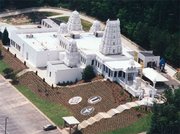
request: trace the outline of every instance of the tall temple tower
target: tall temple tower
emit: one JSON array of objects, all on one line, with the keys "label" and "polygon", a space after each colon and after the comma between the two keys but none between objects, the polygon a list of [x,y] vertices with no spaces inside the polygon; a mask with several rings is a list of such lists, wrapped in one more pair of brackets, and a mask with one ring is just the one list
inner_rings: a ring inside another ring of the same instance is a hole
[{"label": "tall temple tower", "polygon": [[65,64],[70,67],[76,67],[79,61],[79,53],[77,47],[76,42],[77,41],[73,40],[68,44],[68,46],[66,50],[64,61]]},{"label": "tall temple tower", "polygon": [[89,31],[89,32],[93,33],[97,31],[101,31],[101,29],[100,22],[96,20],[95,20],[92,25]]},{"label": "tall temple tower", "polygon": [[112,21],[111,22],[108,18],[106,25],[104,33],[99,49],[100,52],[105,55],[111,55],[122,54],[122,49],[120,30],[120,23],[119,19]]},{"label": "tall temple tower", "polygon": [[67,24],[68,26],[68,30],[69,32],[74,31],[82,31],[82,29],[81,20],[78,12],[77,11],[73,11],[71,16],[70,16]]}]

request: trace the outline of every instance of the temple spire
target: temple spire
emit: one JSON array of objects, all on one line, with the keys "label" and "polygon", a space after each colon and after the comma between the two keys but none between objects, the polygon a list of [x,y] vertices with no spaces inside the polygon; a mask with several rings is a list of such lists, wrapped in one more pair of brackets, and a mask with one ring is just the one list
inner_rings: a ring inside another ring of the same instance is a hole
[{"label": "temple spire", "polygon": [[68,23],[68,30],[69,32],[74,31],[82,31],[82,29],[81,20],[78,12],[77,11],[73,11],[70,17],[69,18],[67,25]]},{"label": "temple spire", "polygon": [[111,55],[122,54],[122,46],[121,42],[120,27],[120,23],[119,19],[112,21],[111,22],[108,18],[106,25],[104,33],[99,49],[100,52],[105,55]]},{"label": "temple spire", "polygon": [[101,30],[100,22],[96,20],[95,20],[92,25],[89,32],[93,33],[98,31],[102,31]]}]

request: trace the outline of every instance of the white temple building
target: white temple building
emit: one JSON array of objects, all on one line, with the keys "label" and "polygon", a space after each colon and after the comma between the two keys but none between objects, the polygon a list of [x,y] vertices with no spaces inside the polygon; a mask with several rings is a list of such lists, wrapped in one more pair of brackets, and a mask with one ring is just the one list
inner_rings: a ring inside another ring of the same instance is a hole
[{"label": "white temple building", "polygon": [[[42,68],[42,67],[47,69],[46,74],[47,78],[50,79],[53,84],[56,84],[69,81],[73,82],[81,79],[83,69],[88,65],[92,65],[96,73],[103,75],[107,79],[111,81],[115,81],[122,85],[124,88],[134,96],[139,96],[143,94],[143,90],[136,85],[141,85],[141,83],[137,77],[141,70],[141,65],[135,61],[133,56],[129,53],[127,49],[122,47],[120,28],[120,23],[119,19],[115,20],[107,20],[104,32],[103,32],[99,21],[94,21],[91,28],[89,32],[84,32],[82,28],[81,20],[78,12],[74,11],[70,17],[67,24],[61,23],[58,27],[51,22],[53,25],[50,26],[50,23],[46,24],[45,20],[42,25],[48,25],[48,27],[43,27],[39,29],[19,29],[12,31],[10,38],[10,45],[17,53],[21,55],[26,62],[37,68]],[[152,86],[148,85],[149,90],[155,91]]]}]

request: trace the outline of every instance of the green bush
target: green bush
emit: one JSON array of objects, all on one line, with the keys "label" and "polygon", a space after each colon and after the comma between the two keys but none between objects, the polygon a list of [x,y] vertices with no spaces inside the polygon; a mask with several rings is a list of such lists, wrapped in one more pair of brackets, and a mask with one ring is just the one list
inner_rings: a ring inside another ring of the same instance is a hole
[{"label": "green bush", "polygon": [[92,66],[88,65],[88,67],[87,65],[82,74],[82,79],[86,82],[91,81],[91,79],[95,77],[95,73]]},{"label": "green bush", "polygon": [[13,69],[11,68],[7,68],[3,70],[4,75],[5,74],[9,74],[13,72]]}]

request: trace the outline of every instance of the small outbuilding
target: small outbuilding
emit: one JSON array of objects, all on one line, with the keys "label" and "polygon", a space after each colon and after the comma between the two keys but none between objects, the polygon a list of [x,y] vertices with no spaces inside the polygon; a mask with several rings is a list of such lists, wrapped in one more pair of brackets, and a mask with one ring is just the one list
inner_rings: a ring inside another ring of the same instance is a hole
[{"label": "small outbuilding", "polygon": [[155,56],[153,53],[153,51],[141,51],[143,52],[139,52],[138,55],[138,63],[140,63],[143,67],[147,67],[154,68],[159,67],[159,64],[160,56]]},{"label": "small outbuilding", "polygon": [[62,118],[64,121],[64,127],[69,127],[70,128],[69,133],[71,134],[71,132],[72,130],[70,129],[74,128],[72,129],[76,131],[79,123],[81,123],[73,116],[69,116],[67,117],[62,117]]}]

